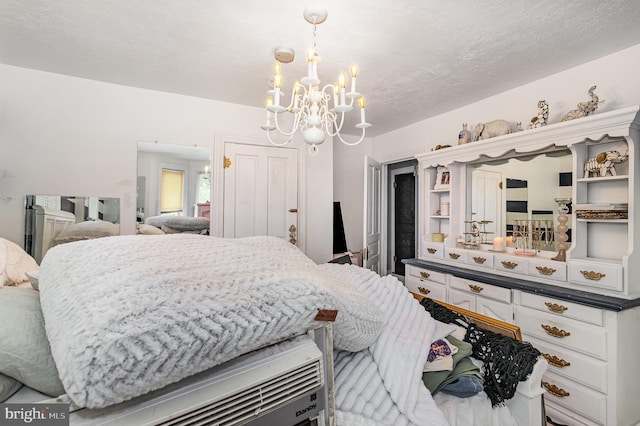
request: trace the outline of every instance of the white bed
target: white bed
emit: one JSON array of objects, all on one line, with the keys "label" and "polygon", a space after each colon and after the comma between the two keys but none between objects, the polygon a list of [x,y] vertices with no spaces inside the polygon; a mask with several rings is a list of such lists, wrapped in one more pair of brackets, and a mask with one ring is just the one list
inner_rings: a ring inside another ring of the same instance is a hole
[{"label": "white bed", "polygon": [[[53,249],[43,263],[40,273],[40,296],[48,340],[66,395],[61,401],[71,400],[75,405],[89,407],[74,414],[124,410],[145,411],[145,401],[170,389],[179,395],[183,386],[207,371],[232,365],[237,356],[287,340],[317,327],[319,323],[315,319],[318,309],[338,310],[338,315],[333,325],[335,349],[335,410],[328,410],[323,424],[355,425],[360,424],[466,424],[470,418],[460,418],[460,407],[474,407],[472,421],[489,418],[493,424],[515,424],[512,413],[521,424],[542,424],[541,390],[539,383],[546,364],[541,360],[527,382],[522,382],[509,406],[492,409],[488,401],[482,404],[482,394],[472,399],[439,398],[440,410],[421,381],[421,371],[431,342],[449,333],[446,326],[436,323],[394,277],[383,277],[352,265],[315,265],[296,248],[280,240],[263,237],[238,240],[179,234],[163,236],[123,236],[63,245]],[[157,347],[161,354],[170,349],[168,359],[188,346],[198,345],[204,342],[211,345],[174,363],[181,368],[155,363],[156,357],[139,349]],[[203,320],[220,316],[226,330],[234,328],[233,340],[223,341],[215,336],[216,325]],[[206,306],[207,315],[173,320],[168,313],[203,310]],[[182,344],[175,346],[171,330],[183,330],[196,322],[200,331],[178,335]],[[37,400],[26,386],[7,402]],[[364,387],[359,367],[371,372],[369,383],[378,383],[377,388]],[[286,321],[278,318],[279,327],[273,327],[268,315],[277,316],[288,310]],[[128,363],[139,380],[119,376]],[[118,321],[125,323],[134,318],[133,327],[119,329],[109,326]],[[216,287],[235,289],[231,293],[215,294],[209,292]],[[150,340],[145,345],[131,346],[141,335]],[[233,304],[221,304],[217,310],[210,306],[221,300],[234,300]],[[92,262],[93,252],[106,253],[113,253]],[[150,322],[128,314],[150,315]],[[164,317],[164,329],[153,328]],[[266,301],[258,307],[251,304],[255,300]],[[108,340],[115,333],[124,340]],[[148,268],[156,268],[160,274],[150,274]],[[165,312],[159,317],[153,304]],[[238,315],[251,310],[256,316]],[[109,357],[118,361],[115,365],[106,361]],[[135,366],[126,360],[137,357]],[[112,304],[118,309],[103,308]],[[139,334],[130,335],[135,328]]]}]

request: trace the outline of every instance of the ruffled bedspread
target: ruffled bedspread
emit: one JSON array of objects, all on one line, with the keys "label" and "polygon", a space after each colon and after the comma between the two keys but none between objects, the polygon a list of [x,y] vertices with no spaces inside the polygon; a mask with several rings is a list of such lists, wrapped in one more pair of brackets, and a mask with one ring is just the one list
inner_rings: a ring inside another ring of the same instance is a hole
[{"label": "ruffled bedspread", "polygon": [[[335,309],[340,312],[334,326],[334,346],[342,350],[355,352],[369,347],[372,356],[394,342],[384,340],[374,345],[381,332],[386,314],[355,288],[326,269],[315,264],[297,248],[280,239],[265,237],[223,239],[206,236],[177,234],[162,236],[120,236],[77,242],[54,247],[45,255],[40,271],[41,304],[53,357],[68,396],[79,407],[100,408],[127,400],[162,387],[246,353],[301,332],[314,325],[318,309]],[[394,368],[399,375],[403,368],[385,364],[378,366],[386,378]],[[416,395],[398,399],[402,408],[423,397]],[[390,388],[392,398],[402,391],[398,383]]]},{"label": "ruffled bedspread", "polygon": [[450,425],[422,381],[422,373],[431,343],[449,334],[455,328],[434,320],[397,279],[391,276],[382,277],[368,270],[351,265],[338,265],[328,264],[321,266],[340,280],[352,284],[381,309],[385,317],[385,324],[377,340],[367,348],[358,353],[336,350],[334,362],[337,420],[338,426],[383,425],[427,425],[431,426]]}]

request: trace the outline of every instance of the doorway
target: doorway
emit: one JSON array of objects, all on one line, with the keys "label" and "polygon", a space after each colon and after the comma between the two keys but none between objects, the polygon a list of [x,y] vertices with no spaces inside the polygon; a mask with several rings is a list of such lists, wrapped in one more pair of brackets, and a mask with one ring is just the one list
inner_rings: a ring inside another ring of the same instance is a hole
[{"label": "doorway", "polygon": [[388,165],[389,186],[388,191],[388,245],[387,268],[389,273],[403,277],[405,273],[405,266],[402,260],[416,258],[416,242],[417,198],[416,159]]}]

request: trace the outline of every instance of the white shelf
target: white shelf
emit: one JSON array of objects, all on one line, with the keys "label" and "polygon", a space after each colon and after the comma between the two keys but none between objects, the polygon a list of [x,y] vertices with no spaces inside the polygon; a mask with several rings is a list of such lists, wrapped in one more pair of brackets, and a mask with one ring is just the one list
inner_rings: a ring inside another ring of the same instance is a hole
[{"label": "white shelf", "polygon": [[628,219],[591,219],[579,218],[575,220],[578,222],[599,223],[621,224],[628,224]]},{"label": "white shelf", "polygon": [[628,180],[629,176],[625,174],[625,175],[608,176],[600,177],[579,178],[575,181],[582,183],[582,182],[587,183],[594,183],[606,181],[613,181]]},{"label": "white shelf", "polygon": [[434,219],[450,219],[450,216],[435,215],[431,215],[430,217],[429,215],[429,218]]},{"label": "white shelf", "polygon": [[451,191],[448,189],[432,189],[428,191],[431,193],[448,193]]}]

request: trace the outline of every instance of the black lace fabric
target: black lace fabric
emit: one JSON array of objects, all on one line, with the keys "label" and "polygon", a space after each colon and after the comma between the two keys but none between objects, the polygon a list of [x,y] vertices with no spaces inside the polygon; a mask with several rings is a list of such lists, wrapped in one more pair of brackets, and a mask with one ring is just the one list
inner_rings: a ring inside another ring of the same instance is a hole
[{"label": "black lace fabric", "polygon": [[494,406],[501,404],[510,399],[514,396],[519,382],[527,379],[531,373],[540,353],[537,349],[527,342],[518,341],[513,338],[478,328],[473,324],[469,324],[465,317],[425,297],[420,303],[433,318],[447,324],[454,323],[467,329],[464,340],[472,345],[473,351],[471,356],[483,362],[484,380],[484,390]]}]

